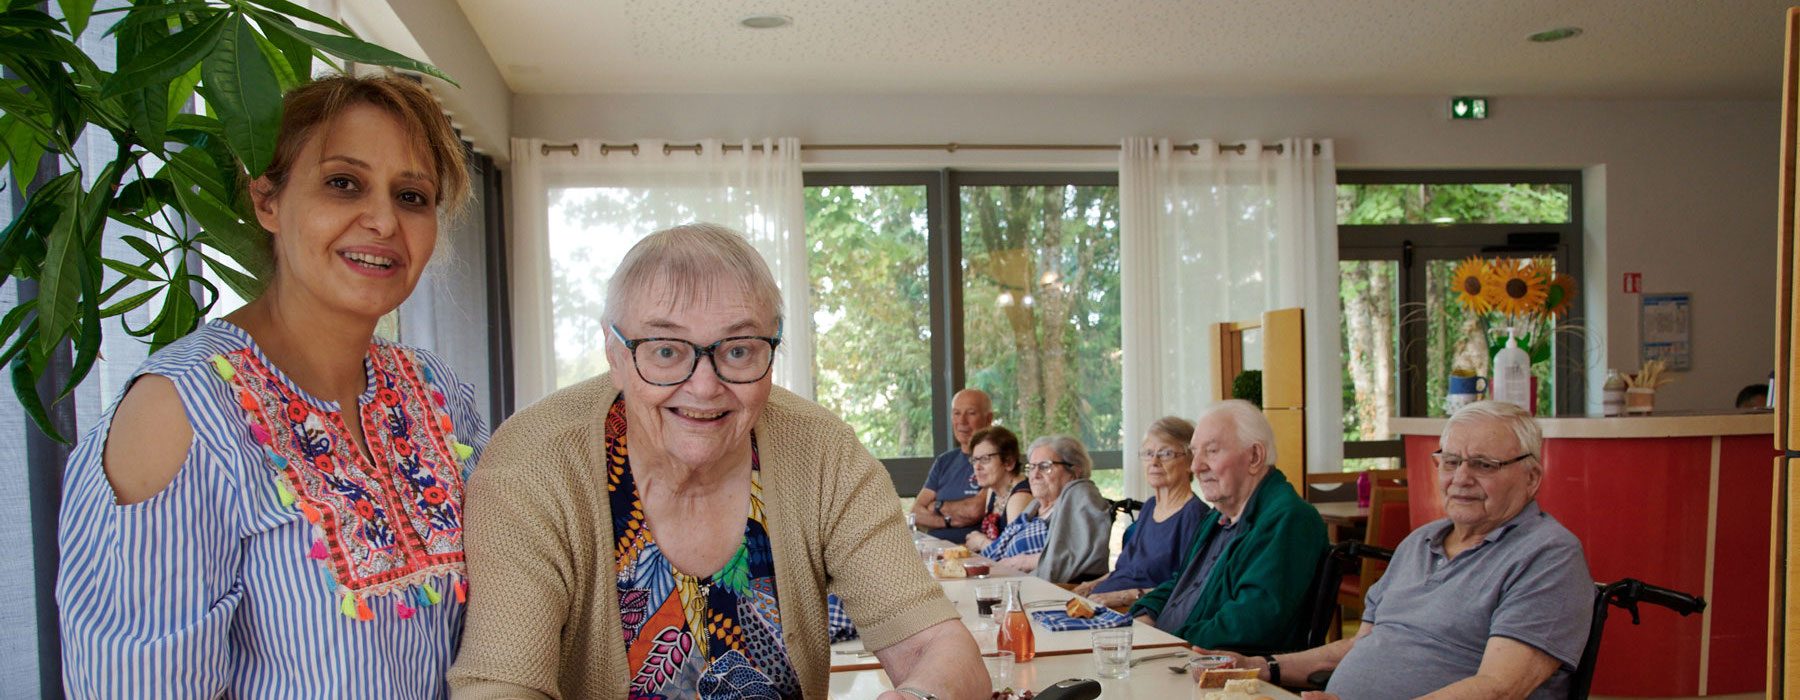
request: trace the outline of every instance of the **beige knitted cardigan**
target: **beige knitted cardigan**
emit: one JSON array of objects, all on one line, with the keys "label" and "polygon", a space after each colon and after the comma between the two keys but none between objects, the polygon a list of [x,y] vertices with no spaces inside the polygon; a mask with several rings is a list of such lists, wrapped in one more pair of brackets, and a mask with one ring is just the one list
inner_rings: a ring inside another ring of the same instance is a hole
[{"label": "beige knitted cardigan", "polygon": [[[631,681],[617,599],[612,523],[605,477],[604,416],[618,392],[604,375],[554,393],[506,421],[492,437],[467,490],[465,545],[470,581],[467,621],[460,653],[448,676],[454,698],[625,698]],[[776,386],[754,429],[762,467],[766,523],[771,534],[783,637],[806,698],[826,698],[830,681],[826,591],[839,594],[869,649],[882,649],[958,614],[920,565],[902,521],[895,490],[883,466],[869,455],[848,425],[817,405]]]}]

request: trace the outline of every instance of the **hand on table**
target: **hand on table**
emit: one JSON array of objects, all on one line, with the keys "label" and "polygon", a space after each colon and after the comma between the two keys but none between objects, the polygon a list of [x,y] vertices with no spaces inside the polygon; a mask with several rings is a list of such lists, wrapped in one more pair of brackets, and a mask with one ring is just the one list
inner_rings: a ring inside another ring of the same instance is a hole
[{"label": "hand on table", "polygon": [[964,546],[974,553],[979,553],[991,543],[990,539],[980,532],[971,532],[965,539]]},{"label": "hand on table", "polygon": [[1266,661],[1260,657],[1249,657],[1226,650],[1211,650],[1195,646],[1191,648],[1195,653],[1203,655],[1216,655],[1230,657],[1233,662],[1232,668],[1249,669],[1255,669],[1259,671],[1259,679],[1268,680],[1266,671],[1267,665]]},{"label": "hand on table", "polygon": [[[1071,590],[1076,596],[1091,597],[1092,592],[1102,578],[1097,580],[1091,581],[1077,585]],[[1095,598],[1096,602],[1100,599]]]},{"label": "hand on table", "polygon": [[1011,568],[1026,573],[1032,572],[1038,562],[1038,557],[1035,555],[1014,555],[1000,560],[996,563],[1002,566]]}]

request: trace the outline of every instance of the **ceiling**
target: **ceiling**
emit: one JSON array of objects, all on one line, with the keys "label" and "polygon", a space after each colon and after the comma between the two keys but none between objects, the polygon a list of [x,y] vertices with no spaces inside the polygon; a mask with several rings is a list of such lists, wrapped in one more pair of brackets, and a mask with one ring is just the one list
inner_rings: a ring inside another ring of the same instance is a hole
[{"label": "ceiling", "polygon": [[[457,0],[515,94],[645,93],[800,94],[1071,94],[1268,96],[1279,95],[1479,95],[1617,98],[1778,98],[1780,90],[1785,0],[502,0]],[[748,30],[738,20],[761,12],[790,16],[792,25],[772,30]],[[1582,27],[1581,36],[1548,45],[1528,42],[1531,33],[1564,26]]]}]

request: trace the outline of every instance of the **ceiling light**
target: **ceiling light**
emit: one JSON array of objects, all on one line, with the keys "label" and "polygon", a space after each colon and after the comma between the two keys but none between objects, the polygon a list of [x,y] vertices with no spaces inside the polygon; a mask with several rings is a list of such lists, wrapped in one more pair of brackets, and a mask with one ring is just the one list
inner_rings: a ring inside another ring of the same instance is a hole
[{"label": "ceiling light", "polygon": [[788,16],[772,14],[758,14],[744,17],[739,21],[742,26],[753,29],[774,29],[792,25],[792,19]]},{"label": "ceiling light", "polygon": [[1578,27],[1561,27],[1529,35],[1529,41],[1540,43],[1547,43],[1559,41],[1579,36],[1583,30]]}]

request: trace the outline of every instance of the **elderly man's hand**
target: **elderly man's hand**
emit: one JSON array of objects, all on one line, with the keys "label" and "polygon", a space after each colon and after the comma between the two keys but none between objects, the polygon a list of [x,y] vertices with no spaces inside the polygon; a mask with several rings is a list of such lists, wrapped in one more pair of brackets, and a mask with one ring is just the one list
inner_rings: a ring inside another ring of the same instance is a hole
[{"label": "elderly man's hand", "polygon": [[1266,673],[1267,663],[1262,657],[1249,657],[1226,650],[1213,650],[1195,646],[1191,648],[1195,653],[1203,655],[1215,655],[1229,657],[1233,662],[1232,668],[1249,669],[1255,669],[1259,671],[1260,677],[1266,680]]}]

